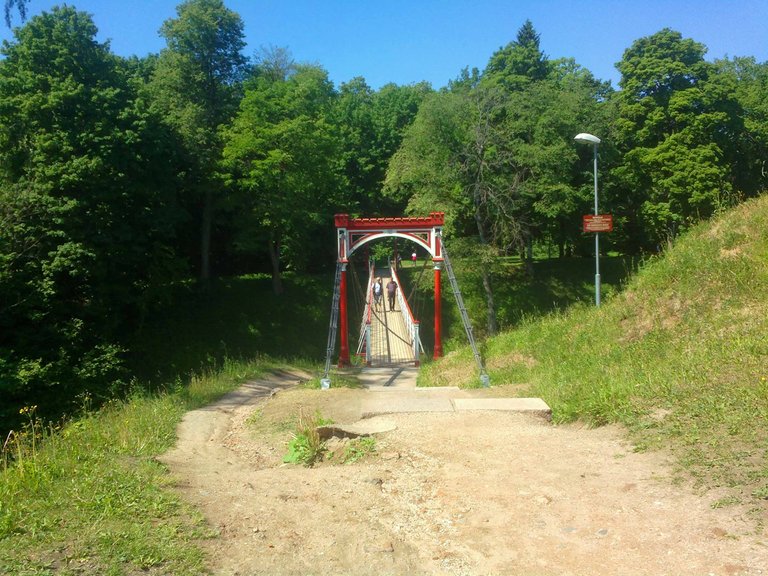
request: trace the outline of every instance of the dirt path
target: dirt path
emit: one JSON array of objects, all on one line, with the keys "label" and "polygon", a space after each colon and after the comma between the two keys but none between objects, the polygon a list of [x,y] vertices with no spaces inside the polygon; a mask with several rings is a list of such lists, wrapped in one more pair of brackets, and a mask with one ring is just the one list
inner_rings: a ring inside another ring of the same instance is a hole
[{"label": "dirt path", "polygon": [[377,437],[377,456],[349,465],[322,465],[309,469],[280,463],[290,434],[284,423],[303,406],[340,422],[354,422],[364,390],[287,390],[301,376],[288,375],[250,384],[209,407],[188,413],[179,428],[179,445],[163,457],[185,497],[199,507],[221,536],[206,542],[213,574],[326,575],[440,574],[449,575],[768,575],[768,540],[735,507],[712,509],[713,494],[703,498],[669,481],[669,469],[660,454],[634,454],[615,428],[589,430],[574,426],[553,426],[542,419],[505,413],[400,414],[385,417],[397,428]]}]

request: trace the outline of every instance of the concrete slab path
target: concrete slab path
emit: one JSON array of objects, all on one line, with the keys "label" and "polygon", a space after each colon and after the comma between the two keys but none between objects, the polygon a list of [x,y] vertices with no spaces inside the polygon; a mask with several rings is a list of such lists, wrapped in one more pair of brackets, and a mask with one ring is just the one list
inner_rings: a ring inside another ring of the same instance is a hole
[{"label": "concrete slab path", "polygon": [[552,409],[540,398],[494,398],[488,396],[488,390],[461,389],[457,387],[434,387],[416,388],[418,367],[382,368],[366,368],[357,376],[368,392],[361,398],[362,419],[387,414],[429,412],[457,412],[487,410],[523,413],[550,419]]}]

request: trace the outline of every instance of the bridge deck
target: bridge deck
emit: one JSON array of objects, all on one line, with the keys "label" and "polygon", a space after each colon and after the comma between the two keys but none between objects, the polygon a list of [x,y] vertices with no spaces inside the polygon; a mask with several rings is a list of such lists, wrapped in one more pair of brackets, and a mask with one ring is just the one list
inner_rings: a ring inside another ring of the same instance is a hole
[{"label": "bridge deck", "polygon": [[[390,312],[385,289],[379,305],[373,304],[371,318],[371,349],[368,360],[373,366],[377,366],[408,363],[414,362],[412,339],[406,327],[399,305],[395,300],[395,309]],[[390,279],[385,277],[381,280],[385,288]]]}]

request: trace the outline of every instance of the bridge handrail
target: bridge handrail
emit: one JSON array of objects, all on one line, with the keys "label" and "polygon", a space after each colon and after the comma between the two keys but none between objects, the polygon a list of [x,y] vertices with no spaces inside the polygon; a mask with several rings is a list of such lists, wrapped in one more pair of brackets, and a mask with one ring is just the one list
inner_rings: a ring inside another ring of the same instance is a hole
[{"label": "bridge handrail", "polygon": [[415,321],[413,314],[407,300],[403,294],[402,286],[398,275],[394,266],[390,265],[390,274],[397,284],[399,288],[396,293],[398,302],[399,304],[407,326],[412,325]]},{"label": "bridge handrail", "polygon": [[366,347],[366,357],[371,353],[368,349],[370,345],[369,341],[369,336],[372,313],[373,286],[375,269],[373,263],[369,263],[369,277],[366,291],[365,312],[362,316],[359,341],[357,351],[357,355],[361,354],[364,347]]},{"label": "bridge handrail", "polygon": [[395,281],[399,288],[396,293],[401,312],[408,332],[411,336],[415,360],[418,365],[419,359],[419,352],[422,348],[419,332],[419,322],[415,319],[409,304],[403,292],[401,283],[395,267],[390,261],[390,270],[391,276]]}]

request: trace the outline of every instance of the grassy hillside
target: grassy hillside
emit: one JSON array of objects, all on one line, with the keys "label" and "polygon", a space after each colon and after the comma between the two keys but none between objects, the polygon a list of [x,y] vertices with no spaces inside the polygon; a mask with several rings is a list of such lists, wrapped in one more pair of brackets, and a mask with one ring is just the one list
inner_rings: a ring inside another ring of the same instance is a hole
[{"label": "grassy hillside", "polygon": [[36,406],[23,408],[26,425],[9,435],[0,454],[0,574],[29,575],[60,574],[152,574],[197,575],[205,572],[203,554],[196,540],[215,536],[198,512],[183,502],[169,486],[171,482],[166,468],[154,459],[175,443],[175,427],[185,412],[209,403],[248,379],[281,366],[275,362],[264,360],[249,362],[225,362],[215,375],[192,377],[188,384],[158,395],[136,394],[123,402],[113,402],[97,411],[85,411],[82,416],[62,426],[46,426],[36,415]]},{"label": "grassy hillside", "polygon": [[[714,221],[703,224],[675,244],[666,254],[645,264],[623,291],[608,299],[599,310],[586,303],[527,323],[484,344],[492,383],[520,383],[521,393],[540,396],[551,405],[556,423],[580,420],[595,425],[617,422],[629,427],[639,448],[665,446],[674,451],[679,463],[706,487],[722,487],[728,491],[722,502],[749,502],[764,510],[768,492],[768,268],[768,196],[744,204]],[[431,385],[462,382],[477,385],[469,350],[461,349],[443,361],[424,367],[422,381]]]},{"label": "grassy hillside", "polygon": [[[563,310],[575,304],[594,302],[594,258],[539,259],[533,262],[533,274],[528,274],[518,258],[500,258],[492,273],[492,283],[500,331],[508,330],[524,322],[526,318],[538,318],[552,311]],[[406,266],[400,274],[408,297],[413,291],[412,307],[416,316],[421,322],[421,335],[427,354],[431,355],[434,339],[434,274],[430,265],[423,270],[421,263],[415,267]],[[455,257],[453,263],[463,298],[469,314],[474,323],[474,333],[479,339],[486,336],[486,303],[479,266],[471,260]],[[466,345],[466,337],[459,313],[446,274],[443,273],[443,304],[442,311],[444,347],[447,351]],[[605,299],[618,292],[637,265],[637,260],[629,257],[610,256],[601,258],[602,293]]]}]

